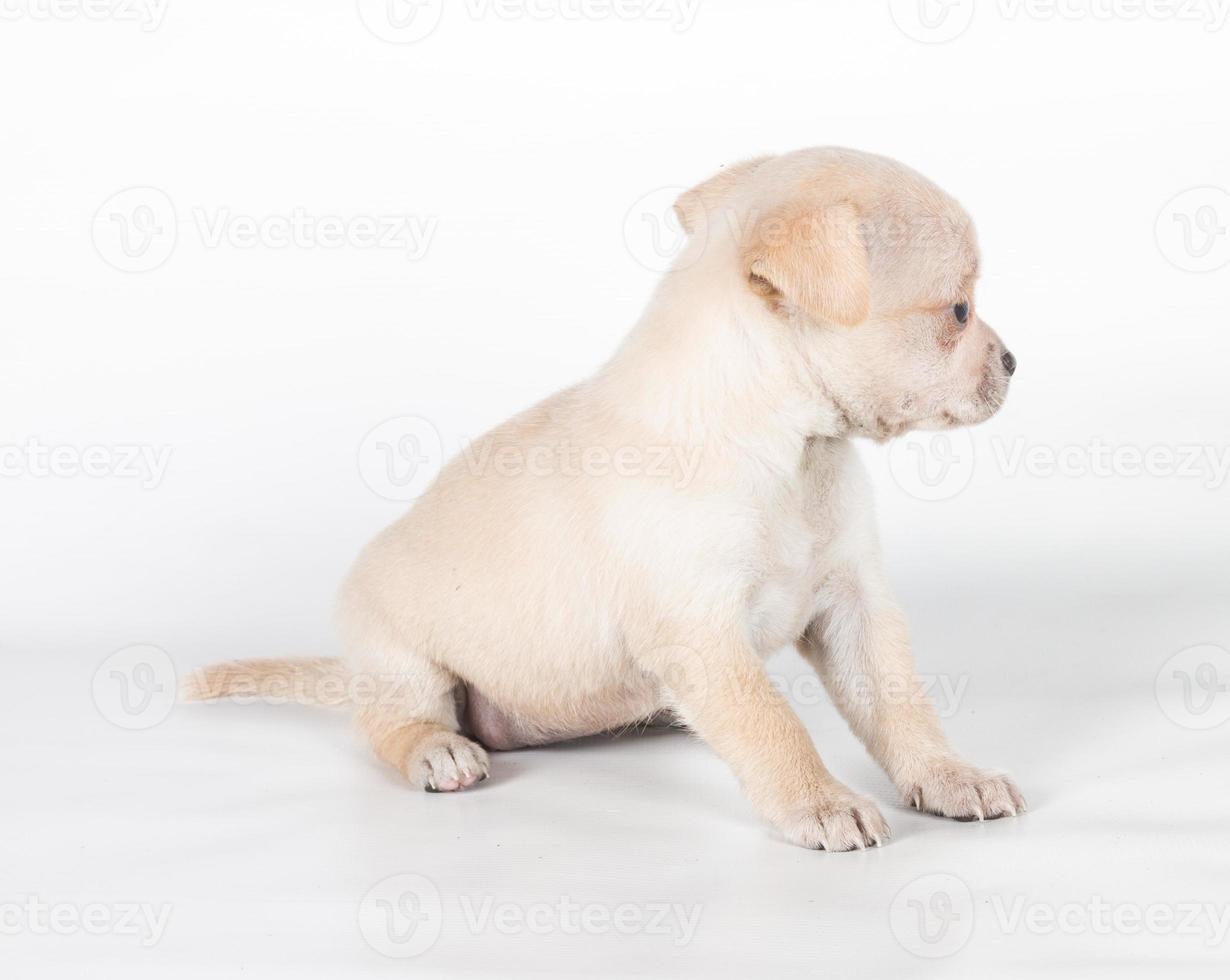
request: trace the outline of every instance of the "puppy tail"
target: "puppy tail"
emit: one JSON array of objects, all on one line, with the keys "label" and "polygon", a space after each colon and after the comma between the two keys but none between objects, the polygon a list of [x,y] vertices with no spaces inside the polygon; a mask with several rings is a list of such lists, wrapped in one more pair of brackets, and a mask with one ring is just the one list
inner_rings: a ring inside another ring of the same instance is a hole
[{"label": "puppy tail", "polygon": [[351,675],[340,658],[307,658],[303,659],[258,659],[221,663],[198,670],[184,680],[180,688],[180,700],[189,702],[210,701],[226,697],[238,697],[264,703],[285,703],[337,707],[350,703],[349,681]]}]

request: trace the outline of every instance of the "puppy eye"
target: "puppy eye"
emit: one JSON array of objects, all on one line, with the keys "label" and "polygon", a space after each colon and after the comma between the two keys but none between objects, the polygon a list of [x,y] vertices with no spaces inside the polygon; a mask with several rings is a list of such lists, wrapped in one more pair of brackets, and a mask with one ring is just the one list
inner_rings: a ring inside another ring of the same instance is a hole
[{"label": "puppy eye", "polygon": [[964,327],[968,322],[970,310],[968,303],[963,302],[953,306],[953,312],[959,324]]}]

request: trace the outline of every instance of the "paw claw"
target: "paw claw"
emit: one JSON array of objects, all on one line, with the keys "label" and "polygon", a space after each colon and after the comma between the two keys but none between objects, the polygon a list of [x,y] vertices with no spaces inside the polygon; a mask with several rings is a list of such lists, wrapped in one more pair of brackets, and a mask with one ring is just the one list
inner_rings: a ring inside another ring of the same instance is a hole
[{"label": "paw claw", "polygon": [[850,794],[841,794],[807,805],[792,818],[782,823],[782,830],[792,842],[811,849],[838,852],[867,849],[872,846],[880,847],[890,836],[888,827],[878,809],[870,800]]},{"label": "paw claw", "polygon": [[448,731],[437,731],[425,736],[412,746],[405,763],[405,772],[413,783],[432,793],[449,793],[464,790],[486,779],[489,773],[489,761],[485,750],[473,742],[454,732]]},{"label": "paw claw", "polygon": [[1024,810],[1023,801],[1019,791],[1009,777],[1001,774],[983,771],[956,760],[946,760],[934,765],[903,791],[903,795],[912,807],[918,810],[963,821],[976,821],[983,822],[1009,816],[1016,816]]}]

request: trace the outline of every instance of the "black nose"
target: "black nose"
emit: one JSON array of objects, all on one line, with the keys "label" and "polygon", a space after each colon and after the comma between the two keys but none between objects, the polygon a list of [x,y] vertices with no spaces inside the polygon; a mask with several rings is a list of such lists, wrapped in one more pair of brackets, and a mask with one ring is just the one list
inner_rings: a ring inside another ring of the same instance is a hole
[{"label": "black nose", "polygon": [[1014,355],[1009,351],[1005,350],[1002,356],[1002,363],[1008,375],[1011,376],[1015,373],[1017,366],[1017,361]]}]

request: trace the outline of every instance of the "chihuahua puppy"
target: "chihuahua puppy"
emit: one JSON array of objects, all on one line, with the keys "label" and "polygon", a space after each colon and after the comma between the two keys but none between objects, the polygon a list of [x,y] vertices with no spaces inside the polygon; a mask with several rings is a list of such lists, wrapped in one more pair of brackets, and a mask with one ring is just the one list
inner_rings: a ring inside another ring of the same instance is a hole
[{"label": "chihuahua puppy", "polygon": [[763,659],[792,643],[817,672],[846,720],[912,807],[962,821],[1019,814],[1025,803],[1010,778],[965,763],[951,748],[916,677],[907,629],[882,573],[869,486],[850,439],[884,440],[913,429],[943,429],[983,422],[1002,406],[1016,361],[976,308],[979,251],[969,217],[953,199],[914,171],[883,157],[823,147],[733,165],[681,197],[675,211],[690,239],[627,340],[595,376],[512,418],[456,457],[408,513],[366,548],[341,590],[340,610],[345,656],[335,659],[250,661],[209,667],[188,681],[186,697],[204,699],[257,691],[270,680],[296,685],[299,700],[349,704],[375,752],[419,789],[461,791],[489,776],[489,750],[509,750],[667,719],[693,731],[727,762],[756,809],[791,843],[841,852],[881,844],[890,831],[876,805],[829,772],[804,726],[765,673]]}]

